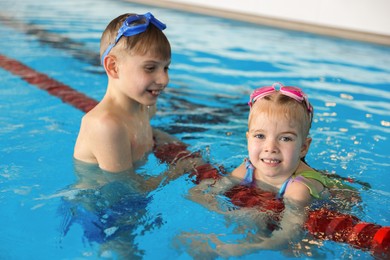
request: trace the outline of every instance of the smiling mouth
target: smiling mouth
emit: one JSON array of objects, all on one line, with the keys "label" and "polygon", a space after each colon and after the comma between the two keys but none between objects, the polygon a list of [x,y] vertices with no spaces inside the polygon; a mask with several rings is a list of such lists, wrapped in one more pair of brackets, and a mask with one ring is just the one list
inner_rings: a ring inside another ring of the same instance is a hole
[{"label": "smiling mouth", "polygon": [[161,94],[162,90],[149,90],[148,92],[152,94],[153,96],[157,96]]},{"label": "smiling mouth", "polygon": [[263,162],[269,164],[276,164],[282,162],[280,160],[274,159],[268,159],[264,158],[266,159],[262,159]]}]

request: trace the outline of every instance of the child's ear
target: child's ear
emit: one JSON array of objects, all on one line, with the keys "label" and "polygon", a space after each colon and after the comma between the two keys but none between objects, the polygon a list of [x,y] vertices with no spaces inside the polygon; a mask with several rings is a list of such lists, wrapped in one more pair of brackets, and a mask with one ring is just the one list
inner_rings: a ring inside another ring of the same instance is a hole
[{"label": "child's ear", "polygon": [[312,141],[312,138],[311,137],[307,137],[302,145],[301,150],[300,158],[301,156],[301,158],[305,157],[308,152],[310,146]]},{"label": "child's ear", "polygon": [[118,78],[118,63],[116,57],[112,55],[108,55],[104,58],[103,63],[104,67],[108,76],[109,76],[112,78]]}]

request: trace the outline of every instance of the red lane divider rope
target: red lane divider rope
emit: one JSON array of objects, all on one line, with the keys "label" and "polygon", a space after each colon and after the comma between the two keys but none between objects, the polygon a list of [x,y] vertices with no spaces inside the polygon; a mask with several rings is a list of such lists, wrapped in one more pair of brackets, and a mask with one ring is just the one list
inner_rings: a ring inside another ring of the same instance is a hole
[{"label": "red lane divider rope", "polygon": [[18,61],[5,56],[0,54],[0,67],[10,72],[15,75],[20,77],[27,82],[38,87],[38,88],[46,91],[50,94],[59,98],[64,102],[71,105],[80,110],[84,112],[88,112],[95,106],[99,103],[95,100],[62,83],[51,78],[45,74],[38,72],[24,64]]}]

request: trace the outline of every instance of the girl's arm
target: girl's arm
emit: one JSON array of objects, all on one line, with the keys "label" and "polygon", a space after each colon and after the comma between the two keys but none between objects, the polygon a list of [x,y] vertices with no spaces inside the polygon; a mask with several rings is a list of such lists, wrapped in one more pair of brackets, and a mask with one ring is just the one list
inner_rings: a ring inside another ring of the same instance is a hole
[{"label": "girl's arm", "polygon": [[[263,249],[270,250],[280,250],[287,249],[291,243],[296,242],[301,239],[301,235],[303,231],[303,227],[307,217],[307,212],[305,210],[312,200],[307,186],[299,182],[292,182],[287,189],[284,198],[285,209],[281,215],[280,228],[272,232],[271,236],[262,237],[259,235],[258,239],[261,242],[254,242],[248,241],[238,244],[233,244],[217,243],[217,251],[219,255],[226,256],[239,256]],[[261,212],[258,211],[259,219],[253,218],[257,223],[258,227],[264,226],[264,222],[261,221]]]},{"label": "girl's arm", "polygon": [[296,242],[300,241],[303,233],[303,226],[306,220],[306,213],[304,209],[300,207],[296,207],[295,205],[291,205],[286,207],[282,216],[282,219],[280,223],[280,229],[273,231],[270,237],[262,237],[258,238],[259,242],[254,243],[250,241],[244,242],[237,244],[231,244],[223,243],[220,241],[214,241],[218,255],[223,256],[229,257],[234,256],[239,256],[247,254],[261,250],[283,250],[288,249],[290,244]]}]

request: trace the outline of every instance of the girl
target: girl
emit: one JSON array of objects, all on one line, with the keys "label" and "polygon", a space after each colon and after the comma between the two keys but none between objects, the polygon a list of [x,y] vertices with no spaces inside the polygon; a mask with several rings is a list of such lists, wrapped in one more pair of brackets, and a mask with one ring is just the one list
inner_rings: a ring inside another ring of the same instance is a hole
[{"label": "girl", "polygon": [[[328,188],[350,188],[338,181],[331,179],[309,167],[304,161],[312,140],[309,135],[313,114],[313,109],[305,93],[300,88],[284,86],[280,83],[275,84],[257,89],[251,94],[249,102],[250,110],[248,122],[247,143],[249,157],[228,176],[216,180],[208,179],[201,181],[199,185],[190,190],[191,199],[195,200],[210,209],[232,216],[239,217],[238,223],[251,223],[253,229],[257,230],[255,234],[247,237],[252,243],[224,244],[215,237],[211,239],[215,244],[218,254],[226,256],[239,255],[260,249],[282,249],[288,247],[288,244],[299,239],[306,219],[306,210],[314,199],[324,199],[329,197],[330,193]],[[221,194],[231,200],[227,202],[219,199]],[[240,207],[232,210],[232,204]],[[221,204],[225,206],[228,210],[223,210]]]}]

